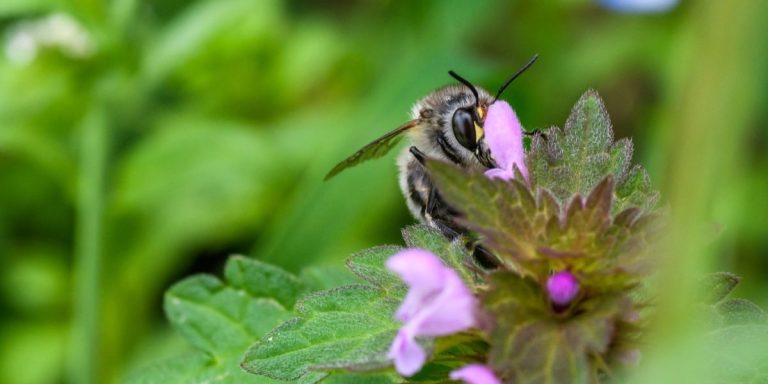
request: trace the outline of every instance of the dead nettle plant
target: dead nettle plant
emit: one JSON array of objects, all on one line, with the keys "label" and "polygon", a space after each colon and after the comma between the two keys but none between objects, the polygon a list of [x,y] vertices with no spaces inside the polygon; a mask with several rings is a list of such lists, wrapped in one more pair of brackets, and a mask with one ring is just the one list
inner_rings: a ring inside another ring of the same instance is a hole
[{"label": "dead nettle plant", "polygon": [[[208,275],[192,276],[173,286],[166,294],[165,311],[172,324],[195,348],[189,355],[161,363],[132,375],[130,382],[276,383],[281,381],[300,382],[387,383],[465,381],[471,383],[590,383],[616,380],[629,369],[643,369],[640,361],[644,329],[653,320],[655,248],[666,214],[658,206],[659,194],[652,189],[646,170],[631,163],[633,147],[629,139],[614,140],[611,123],[599,95],[590,90],[579,99],[562,129],[555,127],[533,135],[528,150],[524,150],[522,128],[510,106],[501,100],[490,106],[485,124],[486,138],[498,168],[480,172],[433,160],[425,161],[429,173],[445,203],[457,211],[459,224],[470,230],[471,238],[446,239],[438,230],[420,224],[403,229],[404,246],[378,246],[353,255],[346,264],[360,282],[323,290],[277,267],[236,255],[227,262],[223,279]],[[714,358],[712,380],[768,379],[768,360],[744,345],[768,344],[768,325],[765,312],[746,300],[725,298],[739,280],[733,274],[719,273],[702,278],[701,314],[712,324],[705,336],[714,350],[727,352],[727,358]],[[484,269],[466,248],[467,243],[478,243],[494,256],[497,268]]]}]

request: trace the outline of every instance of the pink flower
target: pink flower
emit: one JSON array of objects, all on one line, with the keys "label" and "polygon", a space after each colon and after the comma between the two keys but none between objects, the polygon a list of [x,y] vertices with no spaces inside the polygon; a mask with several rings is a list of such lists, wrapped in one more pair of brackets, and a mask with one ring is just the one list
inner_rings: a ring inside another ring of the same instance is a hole
[{"label": "pink flower", "polygon": [[498,167],[484,172],[490,178],[500,178],[506,180],[514,178],[514,166],[518,168],[526,180],[528,179],[528,172],[524,161],[523,134],[522,126],[517,116],[509,104],[503,101],[495,101],[488,109],[484,124],[485,140]]},{"label": "pink flower", "polygon": [[450,379],[455,380],[462,380],[467,383],[472,384],[501,384],[501,382],[495,375],[491,369],[484,365],[478,364],[472,364],[463,367],[450,373]]},{"label": "pink flower", "polygon": [[476,299],[454,270],[445,266],[438,257],[426,250],[413,248],[404,250],[393,256],[386,263],[387,268],[398,274],[410,288],[407,295],[395,314],[395,318],[404,323],[392,344],[388,356],[393,359],[398,372],[405,376],[411,376],[420,370],[426,359],[426,353],[414,338],[421,336],[440,336],[459,332],[474,326],[476,322],[475,317]]},{"label": "pink flower", "polygon": [[554,304],[561,306],[568,305],[578,293],[580,288],[579,283],[573,274],[568,271],[562,271],[551,275],[547,281],[547,290],[550,298]]}]

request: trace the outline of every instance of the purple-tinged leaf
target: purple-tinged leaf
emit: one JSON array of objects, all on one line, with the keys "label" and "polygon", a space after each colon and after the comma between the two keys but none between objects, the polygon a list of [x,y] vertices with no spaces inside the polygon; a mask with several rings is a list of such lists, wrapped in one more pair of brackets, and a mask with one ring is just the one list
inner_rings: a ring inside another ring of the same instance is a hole
[{"label": "purple-tinged leaf", "polygon": [[576,194],[584,196],[608,175],[612,175],[616,184],[615,198],[612,202],[612,212],[616,213],[633,206],[646,211],[654,207],[658,199],[658,193],[652,190],[647,173],[638,165],[630,169],[633,149],[632,142],[626,138],[613,142],[613,131],[608,114],[602,101],[595,91],[590,90],[583,95],[573,108],[564,129],[554,127],[548,130],[545,135],[538,134],[533,138],[531,148],[526,159],[533,185],[550,190],[561,201],[566,201]]}]

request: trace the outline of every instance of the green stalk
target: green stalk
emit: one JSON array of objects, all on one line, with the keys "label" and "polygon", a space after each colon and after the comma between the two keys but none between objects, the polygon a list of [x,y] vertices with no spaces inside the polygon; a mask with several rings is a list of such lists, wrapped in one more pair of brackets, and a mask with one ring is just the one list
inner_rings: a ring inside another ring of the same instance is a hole
[{"label": "green stalk", "polygon": [[101,284],[102,228],[104,180],[107,153],[108,149],[105,118],[100,107],[94,107],[86,117],[80,127],[79,167],[77,193],[76,220],[75,261],[73,332],[71,343],[71,359],[70,382],[75,383],[90,384],[98,381],[100,364],[99,343],[101,304]]},{"label": "green stalk", "polygon": [[671,215],[662,263],[664,278],[663,295],[659,301],[659,317],[652,344],[658,348],[650,353],[637,382],[672,382],[676,383],[699,382],[708,377],[698,339],[703,326],[697,317],[695,304],[700,298],[698,279],[705,273],[714,269],[716,248],[711,244],[716,223],[713,208],[718,199],[727,198],[726,188],[738,172],[739,159],[750,122],[757,114],[760,89],[760,68],[765,61],[765,43],[758,47],[754,45],[762,34],[766,6],[761,2],[730,3],[705,1],[684,4],[688,16],[683,34],[684,55],[672,58],[672,77],[684,79],[674,84],[665,101],[667,110],[662,127],[670,133],[668,146],[669,156],[665,195],[669,200]]}]

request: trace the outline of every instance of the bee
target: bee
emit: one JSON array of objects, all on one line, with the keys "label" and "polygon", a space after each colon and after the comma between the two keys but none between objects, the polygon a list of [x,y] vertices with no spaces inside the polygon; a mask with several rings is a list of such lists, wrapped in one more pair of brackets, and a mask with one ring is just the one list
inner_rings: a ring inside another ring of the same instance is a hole
[{"label": "bee", "polygon": [[[346,169],[368,160],[380,157],[389,152],[405,135],[409,136],[412,145],[402,151],[397,160],[399,171],[399,184],[409,209],[417,220],[440,231],[444,236],[452,240],[468,233],[467,229],[460,225],[456,219],[458,212],[445,203],[428,175],[425,165],[427,159],[431,158],[449,162],[468,169],[485,170],[497,167],[485,142],[483,126],[488,107],[496,101],[511,83],[537,60],[539,55],[535,55],[503,84],[493,97],[485,90],[474,85],[454,72],[449,70],[449,75],[460,83],[444,86],[423,97],[412,107],[411,120],[370,143],[339,163],[325,176],[326,181]],[[484,248],[469,244],[477,261],[485,267],[493,267],[495,258]]]}]

